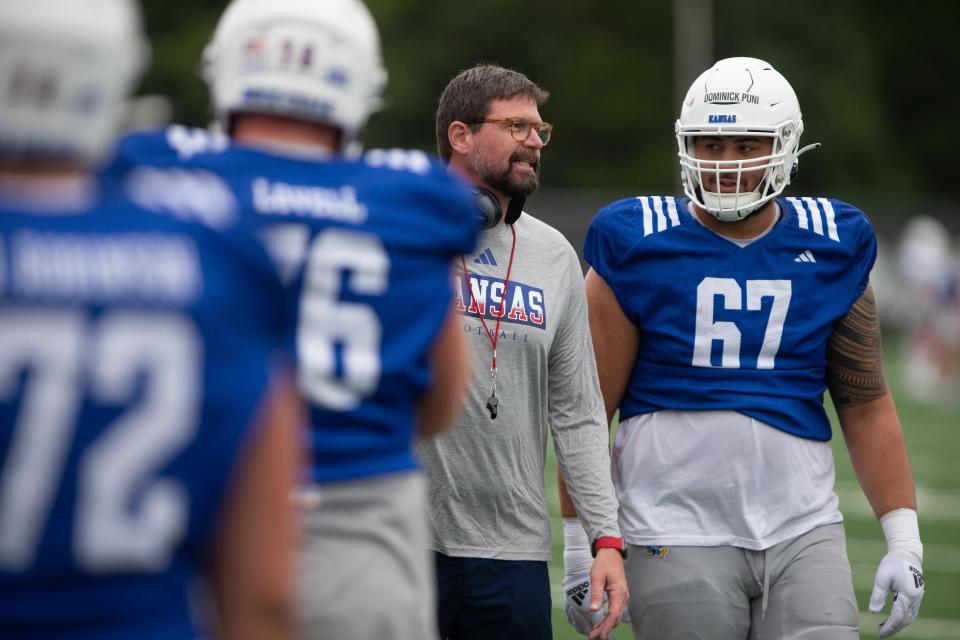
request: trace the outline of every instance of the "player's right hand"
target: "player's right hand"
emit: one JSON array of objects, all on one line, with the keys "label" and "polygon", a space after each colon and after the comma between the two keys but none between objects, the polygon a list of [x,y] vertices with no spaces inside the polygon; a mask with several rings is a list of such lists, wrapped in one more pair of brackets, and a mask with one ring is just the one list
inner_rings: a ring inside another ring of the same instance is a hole
[{"label": "player's right hand", "polygon": [[[607,601],[607,596],[604,592],[601,608],[596,611],[590,612],[590,597],[591,593],[590,580],[590,573],[584,573],[566,575],[562,583],[564,610],[567,621],[580,634],[587,636],[606,617],[604,612]],[[612,634],[607,639],[613,639]]]}]

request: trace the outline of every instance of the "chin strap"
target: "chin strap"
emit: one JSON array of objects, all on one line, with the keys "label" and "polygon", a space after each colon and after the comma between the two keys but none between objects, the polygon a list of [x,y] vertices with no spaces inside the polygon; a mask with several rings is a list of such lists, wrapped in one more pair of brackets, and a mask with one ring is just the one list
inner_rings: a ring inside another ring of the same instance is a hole
[{"label": "chin strap", "polygon": [[510,200],[504,219],[504,222],[511,225],[515,223],[522,213],[522,210],[525,203],[525,198],[514,198]]}]

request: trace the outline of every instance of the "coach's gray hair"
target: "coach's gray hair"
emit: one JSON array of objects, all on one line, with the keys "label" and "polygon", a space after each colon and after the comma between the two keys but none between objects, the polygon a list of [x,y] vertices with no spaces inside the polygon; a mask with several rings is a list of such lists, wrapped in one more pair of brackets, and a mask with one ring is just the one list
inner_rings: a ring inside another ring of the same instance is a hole
[{"label": "coach's gray hair", "polygon": [[[449,125],[455,121],[471,123],[484,119],[488,115],[491,102],[495,100],[525,96],[536,102],[538,106],[543,104],[549,96],[548,92],[542,89],[520,72],[494,65],[482,64],[459,72],[448,84],[440,96],[436,116],[436,134],[438,155],[448,163],[453,152],[448,137]],[[478,130],[481,124],[470,124],[472,132]]]}]

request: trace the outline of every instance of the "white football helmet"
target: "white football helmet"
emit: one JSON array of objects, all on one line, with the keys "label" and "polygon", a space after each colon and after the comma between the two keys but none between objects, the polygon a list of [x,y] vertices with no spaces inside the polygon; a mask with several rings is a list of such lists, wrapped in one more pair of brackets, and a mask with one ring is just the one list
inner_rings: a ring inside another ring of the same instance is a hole
[{"label": "white football helmet", "polygon": [[124,114],[126,102],[149,57],[149,49],[143,33],[138,5],[131,0],[0,0],[0,154],[10,158],[91,164],[99,160],[108,147]]},{"label": "white football helmet", "polygon": [[[735,221],[744,218],[781,193],[790,182],[801,153],[820,145],[816,144],[798,150],[803,124],[798,100],[789,82],[768,63],[754,58],[738,57],[721,60],[698,77],[690,88],[682,105],[680,116],[675,125],[682,182],[685,194],[695,203],[722,221]],[[744,136],[773,138],[771,155],[740,161],[700,161],[694,155],[694,140],[695,136]],[[703,174],[714,171],[718,182],[721,174],[737,173],[738,183],[742,172],[765,170],[765,176],[753,192],[716,193],[704,189]]]},{"label": "white football helmet", "polygon": [[373,18],[360,0],[233,0],[224,13],[204,54],[204,76],[210,88],[215,118],[228,132],[230,115],[239,112],[269,113],[332,125],[342,130],[344,147],[356,140],[370,115],[381,107],[387,74],[382,62],[379,34]]}]

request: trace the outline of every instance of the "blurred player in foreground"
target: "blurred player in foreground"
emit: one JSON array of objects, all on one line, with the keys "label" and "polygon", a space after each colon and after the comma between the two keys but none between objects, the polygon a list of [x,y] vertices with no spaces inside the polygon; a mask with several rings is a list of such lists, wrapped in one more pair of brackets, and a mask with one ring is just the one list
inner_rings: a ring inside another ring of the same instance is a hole
[{"label": "blurred player in foreground", "polygon": [[[0,634],[4,639],[85,638],[188,640],[200,637],[281,639],[292,631],[293,562],[290,544],[295,528],[289,501],[296,466],[296,398],[276,371],[275,357],[286,332],[281,285],[262,246],[229,230],[238,210],[224,184],[211,175],[155,173],[152,187],[163,181],[162,193],[141,181],[132,188],[144,209],[96,179],[90,171],[107,150],[124,103],[148,57],[136,5],[125,0],[0,0]],[[193,201],[221,203],[205,210],[218,230],[189,220]]]},{"label": "blurred player in foreground", "polygon": [[830,391],[858,479],[881,523],[889,547],[877,571],[869,609],[879,612],[889,591],[894,594],[888,618],[879,627],[880,638],[892,635],[915,619],[923,594],[922,556],[912,474],[899,420],[883,374],[879,324],[869,277],[876,255],[876,237],[866,215],[847,203],[828,198],[778,197],[795,174],[803,129],[799,103],[788,81],[767,63],[750,57],[721,60],[695,80],[684,100],[676,127],[685,197],[638,197],[617,201],[599,212],[587,232],[584,254],[591,267],[586,278],[592,331],[608,419],[620,408],[620,424],[615,443],[614,479],[621,505],[620,522],[631,550],[627,568],[634,632],[639,639],[858,638],[858,615],[834,482],[830,424],[821,401],[824,391]]},{"label": "blurred player in foreground", "polygon": [[300,390],[309,405],[309,444],[314,461],[302,498],[306,528],[300,558],[303,579],[300,591],[301,634],[306,637],[379,638],[422,640],[435,637],[433,577],[428,553],[423,478],[411,452],[414,436],[429,437],[448,427],[458,415],[469,374],[464,339],[452,312],[451,266],[454,257],[473,248],[478,229],[472,195],[435,160],[418,151],[372,151],[359,158],[343,156],[356,146],[369,115],[379,107],[386,80],[376,26],[365,6],[356,0],[236,0],[226,9],[205,54],[205,71],[217,120],[231,140],[179,127],[127,139],[121,161],[208,168],[228,178],[255,230],[271,250],[297,309],[296,352]]}]

